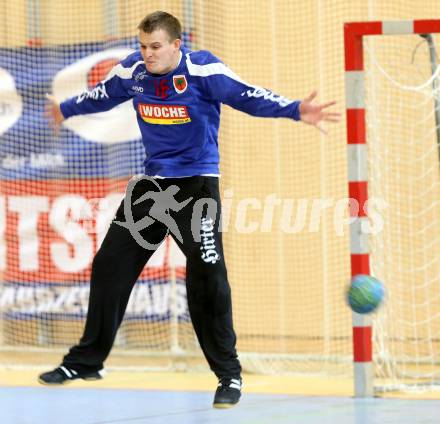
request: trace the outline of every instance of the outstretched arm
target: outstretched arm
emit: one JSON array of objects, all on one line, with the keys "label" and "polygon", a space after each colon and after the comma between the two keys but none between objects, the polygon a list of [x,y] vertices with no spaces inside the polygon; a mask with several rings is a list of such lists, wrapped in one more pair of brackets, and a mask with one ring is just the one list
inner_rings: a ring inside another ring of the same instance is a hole
[{"label": "outstretched arm", "polygon": [[[56,133],[58,133],[62,122],[72,116],[86,114],[102,112],[107,111],[131,98],[131,96],[128,92],[123,83],[123,78],[119,75],[123,75],[126,70],[120,63],[112,69],[107,77],[104,81],[100,82],[92,89],[84,92],[78,96],[75,96],[60,103],[56,100],[54,96],[47,94],[46,97],[48,101],[46,105],[46,116],[49,121],[49,123]],[[136,62],[129,70],[135,69],[139,62]]]},{"label": "outstretched arm", "polygon": [[322,126],[322,121],[339,122],[340,114],[336,112],[327,112],[327,108],[335,104],[335,101],[322,104],[316,104],[312,102],[318,93],[314,92],[302,101],[295,101],[278,95],[267,89],[250,84],[243,80],[217,58],[209,52],[204,52],[203,56],[193,57],[197,63],[192,62],[193,56],[187,55],[187,64],[190,74],[201,78],[201,81],[208,98],[213,99],[254,116],[278,118],[282,117],[297,120],[315,126],[320,130],[326,132]]}]

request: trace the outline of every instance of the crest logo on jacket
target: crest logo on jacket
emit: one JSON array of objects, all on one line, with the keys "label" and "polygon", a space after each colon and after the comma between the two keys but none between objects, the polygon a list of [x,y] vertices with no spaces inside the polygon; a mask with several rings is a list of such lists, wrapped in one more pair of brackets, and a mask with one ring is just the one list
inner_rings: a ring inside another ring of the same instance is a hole
[{"label": "crest logo on jacket", "polygon": [[185,75],[176,75],[174,76],[173,77],[173,84],[175,89],[178,94],[185,92],[188,86],[187,81]]}]

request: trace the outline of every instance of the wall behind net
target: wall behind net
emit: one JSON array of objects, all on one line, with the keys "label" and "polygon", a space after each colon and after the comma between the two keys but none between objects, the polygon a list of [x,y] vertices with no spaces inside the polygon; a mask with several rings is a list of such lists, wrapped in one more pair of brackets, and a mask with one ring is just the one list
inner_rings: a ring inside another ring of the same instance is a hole
[{"label": "wall behind net", "polygon": [[[351,315],[343,299],[350,272],[347,226],[339,227],[337,218],[345,209],[337,200],[347,197],[345,122],[332,126],[327,137],[312,128],[285,120],[255,119],[224,106],[220,140],[222,187],[225,209],[230,210],[230,219],[225,222],[225,247],[234,304],[234,316],[239,348],[246,369],[261,372],[325,372],[351,373]],[[440,1],[427,1],[417,4],[409,0],[377,1],[251,1],[133,1],[105,1],[43,2],[40,11],[28,9],[26,1],[0,1],[0,45],[4,58],[1,67],[10,67],[32,80],[37,68],[44,66],[48,72],[27,85],[28,113],[41,114],[44,91],[52,84],[50,78],[71,64],[100,51],[135,48],[136,25],[145,14],[157,9],[167,10],[180,18],[184,25],[186,42],[195,48],[211,50],[244,79],[294,99],[303,98],[314,88],[319,89],[319,100],[337,99],[341,113],[344,108],[343,25],[346,21],[429,18],[438,13]],[[142,148],[134,135],[122,135],[110,144],[102,142],[105,132],[83,146],[81,137],[64,128],[60,144],[41,123],[36,126],[29,124],[21,131],[2,134],[2,157],[11,159],[2,168],[2,198],[19,194],[48,195],[48,205],[42,216],[50,215],[52,201],[65,193],[79,193],[86,199],[121,193],[129,176],[138,171],[142,160]],[[121,330],[116,351],[149,352],[182,358],[200,355],[184,308],[177,314],[169,306],[176,302],[176,291],[182,294],[183,276],[181,259],[171,260],[168,246],[156,265],[145,271],[134,303]],[[84,316],[84,307],[30,313],[23,302],[13,311],[4,294],[3,329],[0,336],[2,347],[25,350],[36,346],[61,349],[80,335]],[[39,268],[24,273],[9,246],[2,292],[16,293],[10,284],[18,272],[20,285],[47,288],[45,277],[50,276],[51,290],[78,287],[85,293],[90,262],[75,272],[61,272],[59,279],[53,278],[56,266],[51,263],[48,246],[39,253]],[[52,154],[59,152],[69,166],[35,168],[9,165],[21,157],[29,158],[41,139]],[[16,243],[17,212],[10,212],[15,216],[6,228],[6,246]],[[100,59],[96,75],[101,77],[116,56],[112,53]],[[54,237],[47,226],[40,229],[40,236],[50,244]],[[247,199],[246,218],[243,222],[243,199]],[[142,308],[143,302],[151,302],[147,313]],[[24,50],[30,41],[39,47]],[[153,286],[165,289],[154,296]],[[77,146],[74,152],[68,149],[72,142]],[[161,301],[166,305],[162,309],[154,303]]]}]

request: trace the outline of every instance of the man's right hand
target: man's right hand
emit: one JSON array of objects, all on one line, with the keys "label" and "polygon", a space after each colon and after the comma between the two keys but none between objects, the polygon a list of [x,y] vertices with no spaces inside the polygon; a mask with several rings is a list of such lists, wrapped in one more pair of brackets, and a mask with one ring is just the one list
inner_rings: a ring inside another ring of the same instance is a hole
[{"label": "man's right hand", "polygon": [[61,125],[61,124],[65,119],[61,111],[59,103],[56,101],[55,97],[49,94],[46,94],[47,101],[45,109],[45,115],[48,120],[50,125],[54,131],[55,135],[58,135]]}]

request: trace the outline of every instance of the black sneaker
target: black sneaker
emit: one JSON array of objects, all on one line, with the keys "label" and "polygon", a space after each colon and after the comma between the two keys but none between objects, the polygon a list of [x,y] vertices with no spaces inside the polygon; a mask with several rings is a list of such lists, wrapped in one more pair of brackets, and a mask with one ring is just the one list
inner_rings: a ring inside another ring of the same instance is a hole
[{"label": "black sneaker", "polygon": [[92,380],[98,380],[102,379],[105,374],[104,368],[96,372],[86,373],[79,373],[72,369],[68,368],[64,366],[61,366],[49,372],[42,373],[37,380],[42,384],[47,385],[61,385],[76,379],[81,379],[89,381]]},{"label": "black sneaker", "polygon": [[235,378],[223,377],[219,379],[219,384],[216,391],[213,404],[214,408],[228,408],[232,407],[239,402],[240,396],[241,398],[242,381],[241,377]]}]

